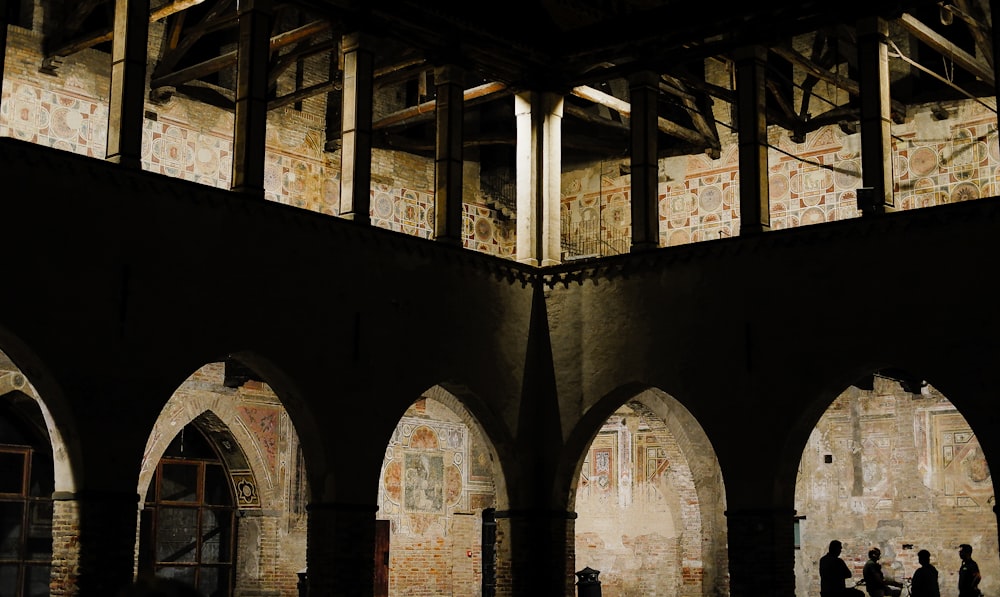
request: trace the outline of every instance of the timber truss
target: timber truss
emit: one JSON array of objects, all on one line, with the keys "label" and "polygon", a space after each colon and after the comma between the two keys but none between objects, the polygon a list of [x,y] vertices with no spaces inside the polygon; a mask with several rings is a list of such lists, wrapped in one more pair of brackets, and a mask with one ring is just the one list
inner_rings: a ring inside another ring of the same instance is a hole
[{"label": "timber truss", "polygon": [[[406,96],[405,107],[374,117],[375,146],[434,156],[434,66],[459,63],[467,74],[464,97],[471,125],[466,127],[466,147],[501,147],[514,145],[514,119],[508,97],[521,89],[553,91],[565,94],[563,150],[584,160],[624,157],[629,149],[629,75],[643,70],[659,74],[658,122],[660,156],[721,152],[720,127],[732,128],[734,107],[733,51],[749,44],[767,47],[766,107],[767,123],[785,128],[797,142],[816,129],[833,123],[852,131],[859,121],[859,86],[856,59],[858,19],[869,15],[889,21],[888,54],[892,67],[891,116],[897,123],[905,119],[909,105],[994,95],[996,72],[989,0],[954,0],[889,3],[874,1],[848,6],[832,2],[760,3],[710,2],[680,10],[676,2],[625,0],[618,2],[520,0],[506,3],[351,2],[344,0],[308,0],[270,5],[271,21],[268,110],[298,106],[317,97],[325,97],[328,149],[339,142],[343,56],[340,41],[344,34],[363,29],[376,38],[375,88]],[[239,35],[238,0],[155,0],[150,11],[149,98],[160,103],[177,94],[232,110]],[[57,75],[62,60],[87,48],[110,52],[114,31],[114,0],[66,0],[50,9],[46,29],[43,72]]]}]

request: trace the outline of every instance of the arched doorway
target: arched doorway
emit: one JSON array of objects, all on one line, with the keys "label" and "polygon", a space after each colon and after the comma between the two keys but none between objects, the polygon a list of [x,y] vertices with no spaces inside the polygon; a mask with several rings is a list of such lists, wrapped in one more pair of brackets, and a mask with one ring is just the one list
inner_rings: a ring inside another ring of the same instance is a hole
[{"label": "arched doorway", "polygon": [[197,588],[205,595],[211,597],[232,596],[237,535],[236,517],[237,511],[234,489],[224,463],[211,444],[194,424],[188,424],[177,434],[159,461],[150,484],[141,518],[139,572],[181,580]]},{"label": "arched doorway", "polygon": [[911,576],[918,565],[917,552],[927,548],[939,570],[942,593],[953,590],[960,561],[956,549],[961,542],[971,544],[983,572],[983,589],[986,594],[994,593],[1000,571],[996,566],[998,554],[995,492],[990,470],[971,426],[952,402],[933,386],[897,370],[883,370],[844,390],[829,406],[812,431],[800,461],[795,493],[799,542],[795,569],[797,594],[811,594],[819,589],[818,561],[834,538],[844,543],[841,557],[853,571],[852,582],[859,579],[870,548],[879,547],[884,574],[900,580]]},{"label": "arched doorway", "polygon": [[383,568],[382,588],[376,587],[375,595],[444,594],[489,596],[496,593],[496,524],[493,516],[497,501],[497,482],[494,472],[493,448],[478,424],[459,399],[439,386],[434,386],[410,406],[399,421],[387,447],[379,487],[378,510],[382,547],[376,563],[376,579],[380,578],[379,567]]},{"label": "arched doorway", "polygon": [[[52,452],[41,411],[33,399],[18,389],[1,393],[0,400],[0,595],[15,597],[48,596],[49,592],[52,558],[52,533],[54,477]],[[25,387],[23,376],[16,372],[0,372],[0,387],[6,389]]]},{"label": "arched doorway", "polygon": [[575,525],[575,568],[599,570],[603,596],[610,597],[633,595],[676,595],[689,597],[728,594],[724,487],[714,450],[695,419],[678,401],[659,390],[649,389],[632,396],[606,419],[583,453],[573,504],[578,516]]}]

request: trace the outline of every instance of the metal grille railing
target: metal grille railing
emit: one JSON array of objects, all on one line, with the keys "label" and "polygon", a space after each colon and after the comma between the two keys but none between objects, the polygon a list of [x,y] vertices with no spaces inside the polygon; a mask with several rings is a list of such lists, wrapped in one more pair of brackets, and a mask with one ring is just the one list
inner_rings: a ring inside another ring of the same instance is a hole
[{"label": "metal grille railing", "polygon": [[601,257],[622,254],[628,252],[631,242],[626,228],[620,228],[614,227],[602,228],[600,218],[595,218],[590,220],[572,223],[565,220],[561,221],[561,248],[565,259],[577,259],[589,257]]}]

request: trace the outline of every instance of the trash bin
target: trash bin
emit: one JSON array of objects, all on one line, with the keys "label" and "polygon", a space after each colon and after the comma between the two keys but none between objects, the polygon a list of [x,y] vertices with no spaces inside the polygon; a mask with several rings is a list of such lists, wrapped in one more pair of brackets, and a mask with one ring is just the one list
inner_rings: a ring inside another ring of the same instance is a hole
[{"label": "trash bin", "polygon": [[575,573],[578,578],[577,585],[577,593],[578,597],[601,597],[602,593],[601,584],[598,578],[600,571],[587,567],[582,570]]}]

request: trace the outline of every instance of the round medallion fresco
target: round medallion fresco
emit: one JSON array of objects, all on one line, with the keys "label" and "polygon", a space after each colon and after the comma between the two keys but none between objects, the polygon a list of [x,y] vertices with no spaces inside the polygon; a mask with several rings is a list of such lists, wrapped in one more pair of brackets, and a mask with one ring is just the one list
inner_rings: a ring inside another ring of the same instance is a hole
[{"label": "round medallion fresco", "polygon": [[929,175],[937,169],[938,165],[938,156],[935,150],[929,147],[919,147],[911,152],[909,158],[909,169],[915,175],[920,177]]},{"label": "round medallion fresco", "polygon": [[978,199],[980,196],[979,188],[972,182],[964,182],[955,186],[951,194],[951,202],[957,202]]},{"label": "round medallion fresco", "polygon": [[701,209],[707,212],[713,212],[719,209],[722,204],[722,191],[715,185],[704,187],[699,191],[699,205]]}]

